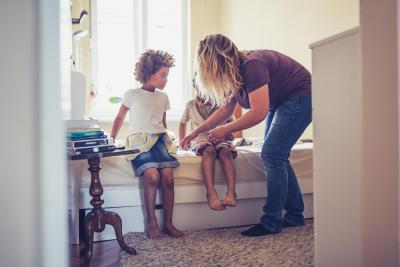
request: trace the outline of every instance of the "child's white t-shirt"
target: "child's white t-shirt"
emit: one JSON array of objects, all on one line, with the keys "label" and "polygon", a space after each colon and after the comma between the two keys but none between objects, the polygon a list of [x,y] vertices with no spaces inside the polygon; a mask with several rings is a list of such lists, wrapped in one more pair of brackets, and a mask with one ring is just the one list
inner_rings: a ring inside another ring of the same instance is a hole
[{"label": "child's white t-shirt", "polygon": [[130,118],[128,130],[127,134],[129,135],[137,133],[163,133],[167,131],[163,124],[163,116],[166,111],[170,109],[170,103],[167,94],[157,89],[153,92],[138,88],[136,89],[130,89],[125,92],[123,96],[122,104],[128,108],[129,108]]}]

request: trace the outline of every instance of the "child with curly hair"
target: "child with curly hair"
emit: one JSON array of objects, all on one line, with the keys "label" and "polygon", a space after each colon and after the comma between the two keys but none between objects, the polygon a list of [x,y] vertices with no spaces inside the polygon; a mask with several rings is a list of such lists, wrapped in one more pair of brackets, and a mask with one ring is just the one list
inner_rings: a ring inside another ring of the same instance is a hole
[{"label": "child with curly hair", "polygon": [[175,61],[173,56],[164,51],[154,50],[147,50],[141,56],[135,67],[135,77],[142,85],[140,88],[130,89],[125,92],[121,106],[112,126],[111,137],[115,139],[127,113],[129,110],[130,116],[127,141],[127,147],[139,148],[140,152],[131,156],[130,158],[132,166],[137,175],[143,175],[144,179],[144,198],[147,217],[147,234],[150,239],[160,239],[163,237],[159,228],[155,214],[155,204],[158,185],[161,183],[164,221],[164,232],[169,235],[176,238],[182,237],[184,234],[175,227],[172,222],[172,218],[174,199],[174,191],[173,168],[178,167],[180,163],[169,153],[175,153],[177,149],[167,135],[166,112],[170,108],[170,104],[167,94],[161,91],[165,87],[170,68],[174,66]]}]

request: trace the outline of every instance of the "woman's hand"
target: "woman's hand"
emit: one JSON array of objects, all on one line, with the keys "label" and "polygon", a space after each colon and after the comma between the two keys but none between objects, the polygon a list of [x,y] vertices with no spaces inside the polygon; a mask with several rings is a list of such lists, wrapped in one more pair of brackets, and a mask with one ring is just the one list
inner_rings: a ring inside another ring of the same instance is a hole
[{"label": "woman's hand", "polygon": [[180,147],[185,150],[187,150],[191,141],[198,136],[197,135],[195,132],[191,132],[191,133],[183,138],[180,143]]},{"label": "woman's hand", "polygon": [[227,140],[229,141],[233,141],[235,139],[235,135],[233,133],[229,133],[226,137]]},{"label": "woman's hand", "polygon": [[227,127],[224,125],[220,125],[222,126],[219,126],[210,131],[209,132],[209,138],[211,142],[215,143],[221,140],[226,137],[229,133]]}]

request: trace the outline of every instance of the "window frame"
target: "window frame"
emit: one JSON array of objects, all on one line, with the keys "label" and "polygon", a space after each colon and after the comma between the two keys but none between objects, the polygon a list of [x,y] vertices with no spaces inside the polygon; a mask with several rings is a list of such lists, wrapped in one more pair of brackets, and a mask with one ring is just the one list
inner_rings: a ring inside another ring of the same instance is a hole
[{"label": "window frame", "polygon": [[[182,72],[181,83],[182,103],[176,108],[171,107],[170,111],[167,114],[167,120],[179,120],[184,110],[186,102],[191,98],[191,81],[190,77],[191,73],[190,62],[190,48],[189,17],[190,5],[189,1],[183,0],[178,0],[181,2],[182,14],[181,20],[182,30]],[[135,37],[134,40],[134,54],[137,55],[141,54],[147,47],[148,43],[147,38],[147,0],[132,0],[134,8],[134,24],[133,33]],[[98,53],[97,40],[97,25],[98,21],[97,8],[97,1],[95,0],[90,1],[91,18],[90,27],[91,69],[91,80],[90,91],[95,93],[98,89],[98,80],[97,67],[98,62],[97,57]],[[103,121],[111,121],[115,118],[116,114],[109,114],[106,116],[92,116],[96,119]],[[125,121],[127,121],[129,116],[126,116]],[[133,83],[132,88],[135,86]]]}]

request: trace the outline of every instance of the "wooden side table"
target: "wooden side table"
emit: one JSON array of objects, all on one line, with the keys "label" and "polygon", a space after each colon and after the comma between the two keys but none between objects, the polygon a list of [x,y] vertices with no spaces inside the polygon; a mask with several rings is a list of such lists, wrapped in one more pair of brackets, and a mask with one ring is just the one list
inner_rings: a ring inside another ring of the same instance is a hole
[{"label": "wooden side table", "polygon": [[91,182],[89,190],[89,194],[93,197],[90,203],[93,207],[91,211],[85,216],[85,233],[84,237],[85,247],[85,266],[89,266],[93,252],[93,240],[94,232],[100,232],[104,231],[106,223],[112,225],[114,228],[117,240],[121,248],[131,255],[136,255],[136,250],[133,248],[128,246],[124,241],[122,233],[122,222],[120,216],[114,212],[104,210],[101,205],[105,202],[100,198],[103,193],[103,188],[100,181],[99,170],[100,172],[100,159],[104,157],[108,157],[125,155],[138,153],[140,151],[136,149],[126,149],[122,150],[117,150],[110,152],[103,152],[79,155],[68,156],[70,160],[82,160],[87,159],[89,166],[88,170],[91,172]]}]

